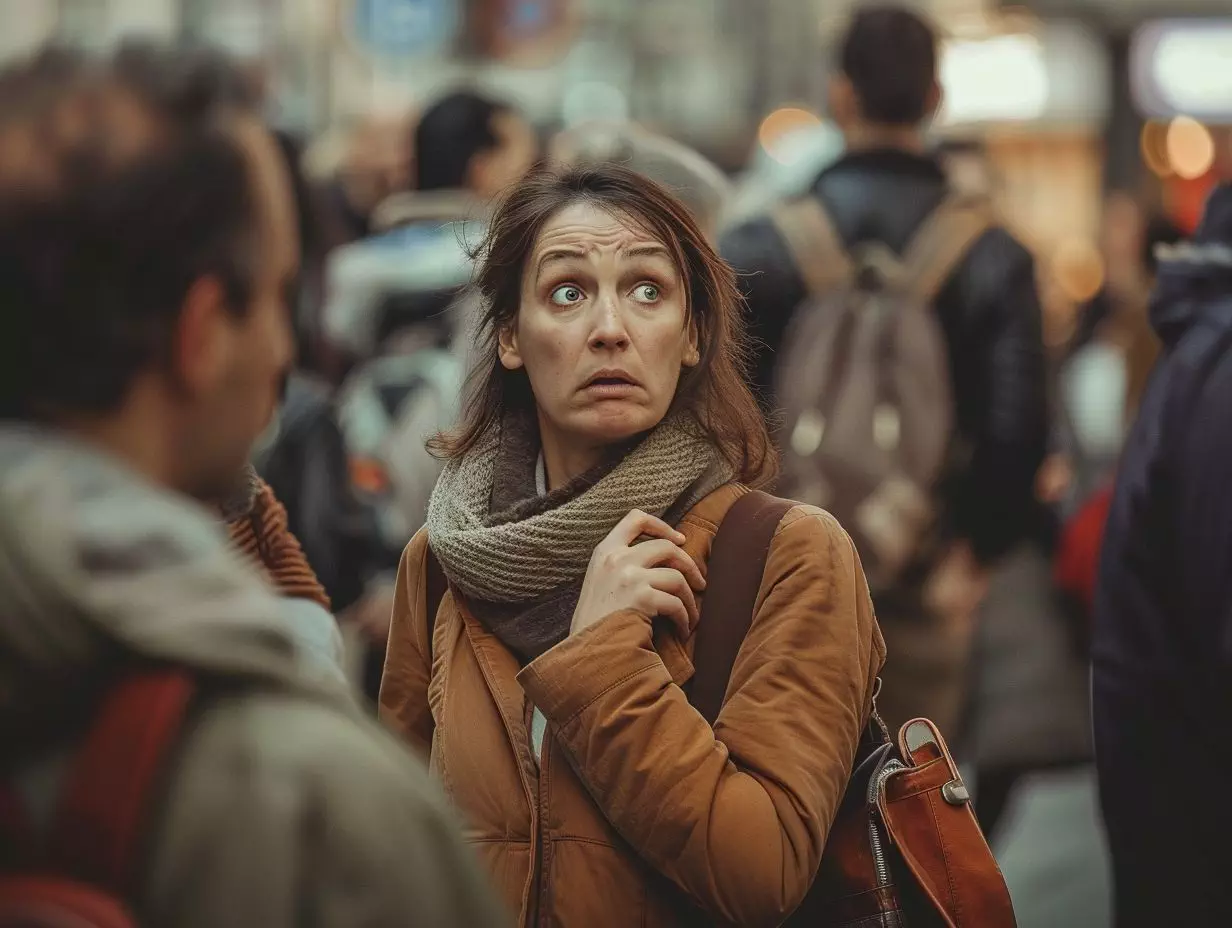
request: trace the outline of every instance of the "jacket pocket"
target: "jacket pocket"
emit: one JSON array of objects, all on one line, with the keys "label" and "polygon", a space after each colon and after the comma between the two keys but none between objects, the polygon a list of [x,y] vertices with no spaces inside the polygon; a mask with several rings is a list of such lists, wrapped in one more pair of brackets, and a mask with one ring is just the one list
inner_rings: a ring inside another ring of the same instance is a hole
[{"label": "jacket pocket", "polygon": [[574,928],[585,925],[589,928],[626,928],[646,925],[646,885],[639,865],[620,849],[591,839],[566,837],[552,839],[549,846],[549,858],[545,863],[549,877],[540,900],[540,910],[549,914],[546,923],[554,928]]}]

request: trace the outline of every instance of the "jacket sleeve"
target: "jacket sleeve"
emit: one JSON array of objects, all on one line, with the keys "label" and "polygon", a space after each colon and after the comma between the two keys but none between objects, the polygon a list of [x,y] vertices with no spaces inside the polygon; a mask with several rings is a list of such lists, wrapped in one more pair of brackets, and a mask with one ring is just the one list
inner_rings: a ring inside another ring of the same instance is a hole
[{"label": "jacket sleeve", "polygon": [[739,285],[747,305],[747,324],[754,348],[752,371],[753,384],[760,396],[768,405],[772,403],[775,359],[795,310],[805,297],[806,289],[786,246],[770,219],[760,218],[734,227],[722,235],[719,246],[722,256],[737,272]]},{"label": "jacket sleeve", "polygon": [[[1224,670],[1210,674],[1225,700],[1207,697],[1215,712],[1232,704],[1232,608],[1232,497],[1228,490],[1228,463],[1232,458],[1232,378],[1232,357],[1224,346],[1218,356],[1211,348],[1197,361],[1179,357],[1171,361],[1163,410],[1151,431],[1160,430],[1161,460],[1148,471],[1140,462],[1145,455],[1137,448],[1126,448],[1125,457],[1136,459],[1124,466],[1128,476],[1120,490],[1133,500],[1133,527],[1125,545],[1136,559],[1123,555],[1118,570],[1136,569],[1155,577],[1158,571],[1145,571],[1137,565],[1159,562],[1176,564],[1175,572],[1168,570],[1170,594],[1165,601],[1185,618],[1186,631],[1201,643],[1209,633],[1215,646],[1206,657],[1205,668]],[[1122,590],[1134,588],[1122,581],[1116,585]],[[1163,540],[1176,538],[1174,550]],[[1141,419],[1151,423],[1145,407]]]},{"label": "jacket sleeve", "polygon": [[431,748],[433,724],[428,697],[428,687],[431,676],[430,643],[427,639],[426,596],[427,531],[422,528],[412,539],[402,555],[397,574],[394,602],[384,668],[379,695],[379,716],[387,726],[427,757]]},{"label": "jacket sleeve", "polygon": [[1029,253],[1001,229],[993,231],[970,259],[982,268],[979,292],[972,295],[976,301],[974,346],[983,374],[977,380],[986,387],[972,431],[969,465],[956,478],[951,517],[954,534],[970,541],[977,560],[985,564],[995,560],[1028,535],[1036,509],[1035,478],[1047,450],[1048,430],[1045,353],[1034,265]]},{"label": "jacket sleeve", "polygon": [[753,623],[734,667],[725,704],[713,731],[690,705],[653,648],[651,619],[635,611],[620,611],[545,653],[519,676],[530,699],[549,718],[555,737],[610,822],[653,867],[676,883],[713,917],[745,926],[778,925],[801,903],[817,871],[827,836],[846,786],[884,652],[862,570],[850,539],[831,517],[813,508],[797,507],[785,517],[772,544]]}]

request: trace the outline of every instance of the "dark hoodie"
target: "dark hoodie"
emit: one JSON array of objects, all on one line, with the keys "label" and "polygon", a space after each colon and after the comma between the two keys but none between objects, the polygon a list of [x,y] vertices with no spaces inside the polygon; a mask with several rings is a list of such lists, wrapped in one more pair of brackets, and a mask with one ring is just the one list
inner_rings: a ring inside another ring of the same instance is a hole
[{"label": "dark hoodie", "polygon": [[1151,309],[1152,322],[1165,346],[1123,454],[1106,533],[1097,595],[1093,648],[1093,710],[1102,804],[1113,858],[1118,926],[1228,923],[1232,918],[1232,883],[1226,873],[1232,802],[1226,783],[1232,764],[1232,745],[1227,730],[1232,701],[1232,185],[1213,193],[1194,242],[1165,250]]}]

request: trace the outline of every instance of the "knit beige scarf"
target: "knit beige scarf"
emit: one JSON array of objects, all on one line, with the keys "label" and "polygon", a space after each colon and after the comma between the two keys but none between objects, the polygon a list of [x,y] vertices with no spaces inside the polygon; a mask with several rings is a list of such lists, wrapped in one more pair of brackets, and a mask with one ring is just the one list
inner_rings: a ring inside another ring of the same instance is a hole
[{"label": "knit beige scarf", "polygon": [[632,447],[619,450],[612,459],[543,497],[536,494],[533,480],[539,442],[534,422],[509,418],[490,437],[465,457],[448,462],[430,499],[427,522],[429,542],[453,588],[481,606],[475,610],[511,648],[529,660],[564,637],[593,550],[628,512],[637,509],[676,521],[702,497],[731,479],[731,469],[689,420],[677,416],[663,422]]}]

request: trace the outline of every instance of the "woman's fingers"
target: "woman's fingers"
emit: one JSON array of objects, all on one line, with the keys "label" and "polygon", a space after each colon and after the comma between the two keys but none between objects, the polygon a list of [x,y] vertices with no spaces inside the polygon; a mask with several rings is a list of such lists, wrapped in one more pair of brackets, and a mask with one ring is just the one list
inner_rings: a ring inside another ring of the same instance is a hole
[{"label": "woman's fingers", "polygon": [[679,600],[685,607],[689,624],[684,630],[686,636],[696,624],[698,617],[698,608],[695,594],[684,575],[674,569],[661,567],[648,570],[650,587],[658,591],[670,594]]},{"label": "woman's fingers", "polygon": [[705,581],[697,564],[683,549],[673,542],[660,540],[653,540],[636,545],[630,551],[638,564],[647,568],[660,567],[669,567],[681,573],[688,581],[689,586],[696,590],[705,589]]},{"label": "woman's fingers", "polygon": [[685,536],[661,520],[640,510],[633,509],[612,529],[605,541],[620,547],[629,547],[638,537],[645,535],[679,544],[684,542]]},{"label": "woman's fingers", "polygon": [[682,641],[690,637],[692,626],[688,610],[680,598],[670,593],[654,590],[652,594],[650,606],[653,615],[661,616],[671,621],[675,626]]}]

